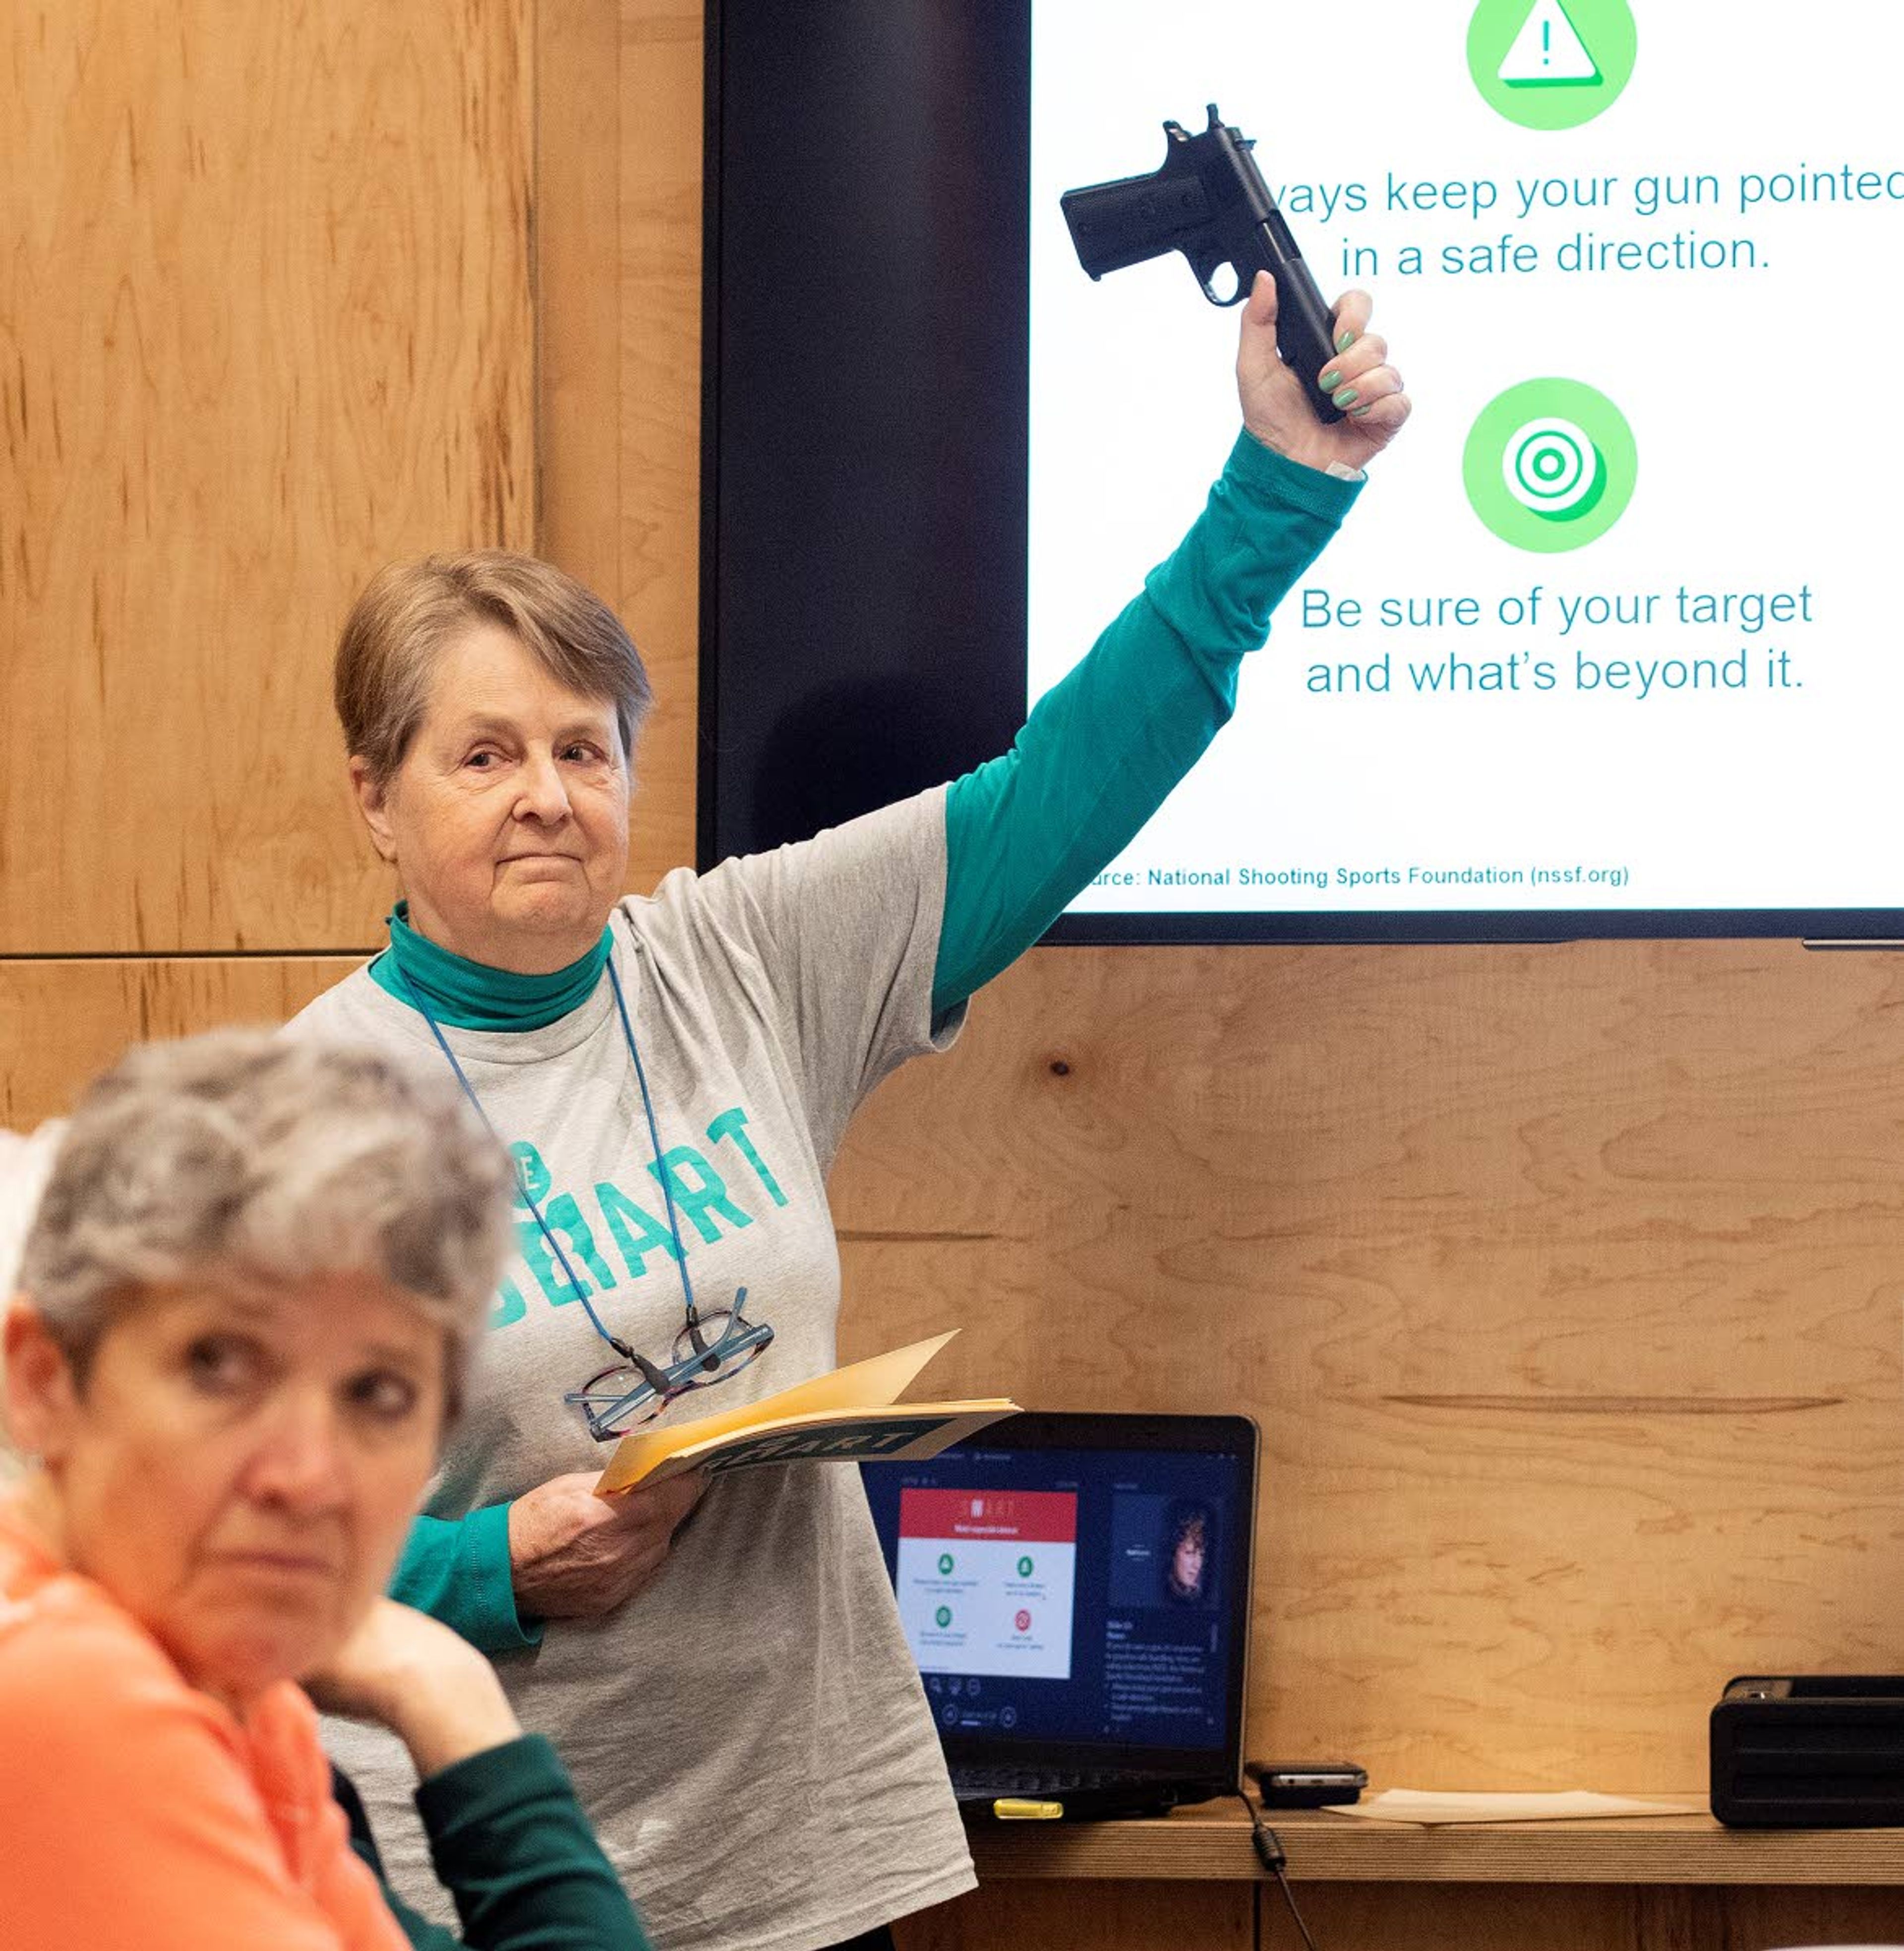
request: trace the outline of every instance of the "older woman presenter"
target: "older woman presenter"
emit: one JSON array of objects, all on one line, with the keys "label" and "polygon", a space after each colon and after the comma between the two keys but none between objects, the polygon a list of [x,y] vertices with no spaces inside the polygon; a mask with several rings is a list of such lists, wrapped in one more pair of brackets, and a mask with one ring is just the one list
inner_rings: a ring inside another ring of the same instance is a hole
[{"label": "older woman presenter", "polygon": [[[24,1247],[22,1294],[5,1316],[10,1426],[38,1462],[0,1499],[0,1940],[36,1951],[387,1951],[464,1943],[493,1951],[639,1951],[646,1942],[545,1740],[524,1738],[488,1663],[448,1629],[379,1595],[432,1467],[492,1290],[507,1216],[507,1165],[459,1102],[379,1056],[236,1032],[136,1052],[93,1089],[62,1138]],[[407,1748],[439,1869],[464,1916],[460,1940],[407,1909],[379,1885],[376,1850],[347,1785],[334,1784],[301,1678],[336,1709],[374,1716]]]},{"label": "older woman presenter", "polygon": [[[604,606],[545,565],[488,553],[386,570],[363,596],[342,634],[336,687],[361,813],[401,888],[387,951],[311,1006],[298,1028],[367,1039],[456,1080],[517,1158],[516,1258],[498,1294],[472,1400],[393,1588],[492,1650],[524,1723],[551,1734],[665,1951],[803,1951],[885,1935],[888,1921],[969,1887],[970,1859],[855,1472],[806,1466],[771,1469],[605,1502],[590,1494],[608,1437],[653,1413],[680,1418],[783,1388],[832,1366],[840,1275],[825,1180],[853,1110],[901,1061],[950,1041],[970,994],[1019,954],[1145,821],[1230,713],[1240,660],[1264,641],[1272,607],[1325,545],[1409,409],[1361,294],[1343,301],[1330,379],[1350,417],[1324,427],[1274,351],[1274,286],[1263,277],[1244,311],[1238,370],[1244,429],[1188,538],[1031,718],[1011,752],[957,782],[776,852],[667,877],[651,897],[622,899],[635,734],[649,695],[634,649]],[[384,1833],[398,1814],[402,1758],[361,1740],[349,1751]]]}]

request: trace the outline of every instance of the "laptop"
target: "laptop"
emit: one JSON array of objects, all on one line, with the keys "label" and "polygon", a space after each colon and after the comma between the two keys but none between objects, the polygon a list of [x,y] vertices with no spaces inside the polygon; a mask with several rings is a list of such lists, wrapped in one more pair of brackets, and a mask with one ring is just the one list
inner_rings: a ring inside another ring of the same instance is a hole
[{"label": "laptop", "polygon": [[865,1467],[863,1478],[907,1639],[937,1724],[957,1797],[968,1816],[1100,1818],[1150,1814],[1235,1791],[1239,1784],[1248,1644],[1258,1439],[1247,1418],[1022,1413],[926,1462]]}]

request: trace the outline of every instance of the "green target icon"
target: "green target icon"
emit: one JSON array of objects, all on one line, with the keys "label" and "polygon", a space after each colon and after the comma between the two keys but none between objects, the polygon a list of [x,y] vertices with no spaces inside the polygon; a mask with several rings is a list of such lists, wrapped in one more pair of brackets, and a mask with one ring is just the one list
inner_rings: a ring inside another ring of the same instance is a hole
[{"label": "green target icon", "polygon": [[1581,382],[1552,377],[1524,382],[1497,396],[1478,415],[1469,435],[1462,461],[1464,485],[1477,516],[1503,541],[1532,552],[1559,552],[1581,547],[1605,533],[1625,510],[1637,477],[1637,445],[1625,417],[1607,396]]},{"label": "green target icon", "polygon": [[1528,421],[1513,432],[1503,453],[1503,476],[1508,493],[1520,504],[1546,520],[1568,521],[1579,519],[1591,510],[1604,492],[1606,476],[1604,459],[1586,431],[1570,420],[1554,417]]}]

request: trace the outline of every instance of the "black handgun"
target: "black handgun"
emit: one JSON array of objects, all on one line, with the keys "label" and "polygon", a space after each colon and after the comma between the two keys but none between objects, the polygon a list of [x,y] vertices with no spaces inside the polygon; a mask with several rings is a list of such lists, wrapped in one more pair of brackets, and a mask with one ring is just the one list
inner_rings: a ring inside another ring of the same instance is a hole
[{"label": "black handgun", "polygon": [[[1194,136],[1173,120],[1163,124],[1169,142],[1165,164],[1153,174],[1105,183],[1065,192],[1060,200],[1081,263],[1092,279],[1177,249],[1185,254],[1208,300],[1220,306],[1247,299],[1256,270],[1269,270],[1278,288],[1277,344],[1279,354],[1301,380],[1319,420],[1332,423],[1344,416],[1317,381],[1334,351],[1333,319],[1253,158],[1253,141],[1222,122],[1216,105],[1210,104],[1207,130]],[[1233,294],[1220,296],[1213,279],[1225,264],[1232,268],[1238,283]]]}]

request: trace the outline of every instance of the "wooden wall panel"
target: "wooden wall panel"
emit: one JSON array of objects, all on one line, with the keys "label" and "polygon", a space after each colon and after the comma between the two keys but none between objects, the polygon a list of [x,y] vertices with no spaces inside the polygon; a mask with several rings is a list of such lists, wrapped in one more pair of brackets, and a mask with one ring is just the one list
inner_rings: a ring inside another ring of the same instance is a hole
[{"label": "wooden wall panel", "polygon": [[[1771,1946],[1881,1946],[1897,1942],[1904,1930],[1897,1894],[1890,1890],[1478,1884],[1314,1884],[1297,1881],[1293,1888],[1304,1921],[1322,1951],[1762,1951]],[[1075,1886],[999,1881],[902,1922],[895,1931],[900,1951],[1016,1951],[1043,1945],[1080,1951],[1299,1951],[1302,1942],[1280,1893],[1272,1885],[1141,1883]]]},{"label": "wooden wall panel", "polygon": [[537,551],[595,590],[620,612],[620,542],[623,455],[621,276],[619,270],[623,133],[620,56],[623,33],[618,0],[539,0],[536,14],[535,236],[535,271],[538,348],[536,408],[538,479]]},{"label": "wooden wall panel", "polygon": [[645,884],[694,857],[699,537],[703,8],[694,0],[623,6],[620,279],[623,498],[620,556],[622,613],[648,660],[658,701],[640,755],[632,866]]},{"label": "wooden wall panel", "polygon": [[382,874],[354,831],[327,700],[329,651],[347,604],[375,566],[432,548],[532,542],[532,342],[529,257],[531,0],[428,0],[393,9],[350,0],[239,9],[204,0],[160,8],[32,0],[8,9],[0,39],[0,442],[8,489],[0,505],[0,953],[323,948],[370,941],[385,899]]},{"label": "wooden wall panel", "polygon": [[[1771,1946],[1879,1946],[1896,1942],[1904,1927],[1896,1893],[1882,1890],[1429,1884],[1317,1885],[1297,1882],[1294,1893],[1304,1921],[1322,1951],[1762,1951]],[[901,1923],[896,1933],[900,1951],[1016,1951],[1042,1945],[1082,1951],[1299,1951],[1302,1940],[1274,1886],[1125,1884],[1073,1887],[1012,1881],[991,1884]]]},{"label": "wooden wall panel", "polygon": [[1726,1678],[1742,1671],[1896,1669],[1904,1602],[1904,1404],[1899,1403],[1904,1259],[1904,963],[1881,954],[1808,956],[1793,944],[1687,943],[1543,947],[1037,951],[981,1000],[962,1048],[894,1079],[854,1125],[834,1182],[847,1269],[847,1353],[963,1323],[935,1388],[1010,1391],[1035,1406],[1251,1412],[1266,1438],[1251,1741],[1258,1751],[1352,1753],[1381,1784],[1697,1790],[1705,1781],[1705,1715]]},{"label": "wooden wall panel", "polygon": [[[1033,1947],[1063,1947],[1063,1951],[1253,1951],[1255,1892],[1247,1884],[1141,1883],[1100,1885],[1083,1890],[1061,1884],[1010,1883],[990,1885],[904,1920],[894,1931],[900,1951],[1031,1951]],[[1331,1944],[1328,1951],[1354,1951]]]},{"label": "wooden wall panel", "polygon": [[702,17],[697,0],[544,0],[538,19],[538,279],[541,356],[538,428],[542,464],[539,550],[609,600],[627,626],[649,668],[657,701],[639,750],[629,885],[645,891],[670,869],[694,860],[698,593]]},{"label": "wooden wall panel", "polygon": [[183,1036],[229,1023],[282,1023],[351,970],[361,957],[265,957],[0,960],[0,1128],[23,1131],[70,1110],[76,1091],[136,1041]]}]

